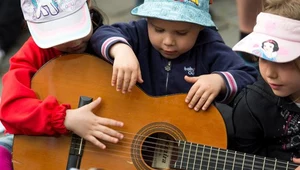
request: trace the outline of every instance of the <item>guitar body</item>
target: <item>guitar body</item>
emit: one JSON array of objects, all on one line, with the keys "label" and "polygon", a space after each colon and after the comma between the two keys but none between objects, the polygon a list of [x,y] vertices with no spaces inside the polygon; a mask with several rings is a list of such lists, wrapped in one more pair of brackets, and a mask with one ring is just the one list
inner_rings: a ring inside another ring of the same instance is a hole
[{"label": "guitar body", "polygon": [[[112,65],[100,59],[90,55],[84,54],[62,56],[50,61],[41,68],[35,75],[32,80],[32,88],[40,99],[44,99],[48,95],[56,96],[60,103],[70,103],[73,108],[77,108],[78,104],[79,96],[86,96],[94,98],[101,97],[102,99],[99,107],[94,110],[94,113],[102,117],[106,117],[122,121],[124,122],[124,127],[117,129],[124,134],[124,139],[116,144],[105,143],[108,147],[104,150],[100,149],[88,142],[85,143],[80,169],[87,169],[93,167],[109,170],[145,170],[152,169],[155,148],[150,151],[143,151],[153,148],[147,145],[157,138],[170,139],[175,142],[178,140],[188,141],[225,149],[227,146],[226,128],[222,117],[216,108],[212,106],[206,111],[196,112],[188,108],[184,101],[186,94],[182,94],[159,97],[153,97],[149,96],[136,86],[131,93],[123,94],[117,91],[110,85],[112,70]],[[28,169],[35,170],[60,169],[66,169],[71,142],[71,136],[59,136],[55,137],[41,136],[33,136],[15,135],[13,150],[13,162],[15,170]],[[173,153],[177,150],[173,148]]]}]

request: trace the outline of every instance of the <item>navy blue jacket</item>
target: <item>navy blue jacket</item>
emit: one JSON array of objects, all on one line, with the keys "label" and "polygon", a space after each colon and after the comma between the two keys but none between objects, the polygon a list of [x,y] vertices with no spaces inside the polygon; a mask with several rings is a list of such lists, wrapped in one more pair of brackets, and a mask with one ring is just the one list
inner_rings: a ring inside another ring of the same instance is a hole
[{"label": "navy blue jacket", "polygon": [[163,57],[151,44],[148,36],[147,21],[148,20],[142,19],[137,21],[133,21],[129,23],[117,23],[110,26],[106,25],[99,28],[92,36],[91,41],[93,48],[97,54],[102,56],[109,61],[113,63],[113,59],[109,55],[109,48],[116,43],[121,42],[129,44],[132,48],[138,58],[140,65],[144,83],[138,84],[148,95],[157,96],[180,93],[187,93],[193,84],[188,83],[184,79],[184,75],[193,76],[198,76],[214,72],[221,75],[226,83],[227,90],[226,94],[221,94],[217,97],[217,101],[224,102],[230,102],[236,94],[239,91],[248,84],[252,84],[256,80],[257,72],[255,68],[246,66],[243,60],[234,52],[229,47],[225,45],[220,35],[213,29],[206,28],[199,33],[196,43],[192,49],[175,59],[170,60]]}]

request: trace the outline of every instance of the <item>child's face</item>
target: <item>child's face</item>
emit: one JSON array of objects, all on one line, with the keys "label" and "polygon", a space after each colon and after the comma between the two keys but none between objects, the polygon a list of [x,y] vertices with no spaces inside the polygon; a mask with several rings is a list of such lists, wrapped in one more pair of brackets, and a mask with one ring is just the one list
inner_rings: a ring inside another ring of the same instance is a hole
[{"label": "child's face", "polygon": [[263,78],[270,86],[275,95],[282,97],[286,97],[289,96],[293,98],[298,98],[300,95],[300,58],[299,58],[294,61],[286,63],[277,63],[268,61],[260,58],[259,61],[259,66],[260,72]]},{"label": "child's face", "polygon": [[71,53],[83,53],[86,49],[89,41],[92,35],[93,32],[92,28],[90,32],[87,36],[80,39],[79,39],[62,44],[52,47],[62,52]]},{"label": "child's face", "polygon": [[197,39],[199,32],[204,28],[200,26],[195,24],[185,22],[181,22],[167,21],[159,19],[152,18],[148,18],[148,30],[149,38],[151,43],[157,51],[158,50],[161,54],[161,55],[168,59],[173,59],[190,50],[194,45]]}]

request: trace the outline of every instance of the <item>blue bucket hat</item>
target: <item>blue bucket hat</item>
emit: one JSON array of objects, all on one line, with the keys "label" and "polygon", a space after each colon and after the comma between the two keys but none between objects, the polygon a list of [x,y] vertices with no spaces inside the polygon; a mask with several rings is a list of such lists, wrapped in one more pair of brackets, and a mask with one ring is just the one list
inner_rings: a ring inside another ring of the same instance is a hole
[{"label": "blue bucket hat", "polygon": [[179,21],[193,23],[203,26],[210,27],[216,27],[214,22],[213,22],[209,13],[209,0],[144,0],[144,3],[139,6],[135,7],[131,12],[132,15],[143,17],[151,17],[165,20],[174,21]]}]

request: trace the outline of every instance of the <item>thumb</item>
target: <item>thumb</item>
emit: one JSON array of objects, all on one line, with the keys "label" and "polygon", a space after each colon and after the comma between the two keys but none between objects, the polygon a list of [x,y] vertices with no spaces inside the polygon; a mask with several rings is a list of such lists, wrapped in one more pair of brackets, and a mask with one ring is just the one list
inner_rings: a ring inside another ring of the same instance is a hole
[{"label": "thumb", "polygon": [[192,77],[186,76],[184,77],[185,81],[186,81],[190,83],[195,83],[198,79],[198,77]]},{"label": "thumb", "polygon": [[[299,164],[300,164],[300,158],[293,158],[293,162]],[[299,167],[299,169],[300,169],[300,168]]]},{"label": "thumb", "polygon": [[143,83],[142,75],[141,74],[141,70],[139,69],[138,75],[138,79],[136,80],[140,83]]},{"label": "thumb", "polygon": [[85,107],[90,110],[94,109],[95,108],[100,104],[101,100],[101,99],[99,96],[97,99],[90,103],[84,106]]}]

